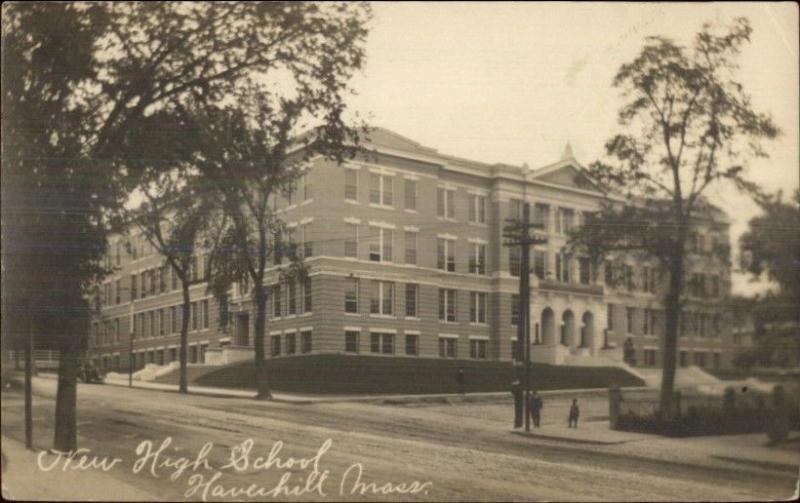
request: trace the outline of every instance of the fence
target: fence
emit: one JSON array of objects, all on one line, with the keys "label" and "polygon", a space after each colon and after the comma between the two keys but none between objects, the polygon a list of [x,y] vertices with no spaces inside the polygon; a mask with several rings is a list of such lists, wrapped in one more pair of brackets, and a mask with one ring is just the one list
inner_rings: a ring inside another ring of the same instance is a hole
[{"label": "fence", "polygon": [[[59,365],[59,352],[52,350],[35,350],[33,353],[34,366],[38,369],[57,369]],[[12,351],[8,351],[7,360],[13,362],[16,369],[24,369],[25,355],[24,351]]]}]

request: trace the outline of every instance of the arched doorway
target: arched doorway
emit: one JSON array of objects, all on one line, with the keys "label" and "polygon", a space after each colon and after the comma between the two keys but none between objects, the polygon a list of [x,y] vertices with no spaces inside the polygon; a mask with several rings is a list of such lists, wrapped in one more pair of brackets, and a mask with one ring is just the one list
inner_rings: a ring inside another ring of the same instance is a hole
[{"label": "arched doorway", "polygon": [[541,314],[541,331],[543,344],[548,345],[554,344],[555,340],[554,339],[555,324],[553,311],[548,307],[543,310]]},{"label": "arched doorway", "polygon": [[575,341],[574,338],[574,315],[571,310],[566,310],[562,316],[561,344],[570,347],[574,346]]},{"label": "arched doorway", "polygon": [[582,318],[581,337],[580,346],[584,348],[589,348],[593,347],[594,341],[594,329],[593,314],[588,311],[584,313]]}]

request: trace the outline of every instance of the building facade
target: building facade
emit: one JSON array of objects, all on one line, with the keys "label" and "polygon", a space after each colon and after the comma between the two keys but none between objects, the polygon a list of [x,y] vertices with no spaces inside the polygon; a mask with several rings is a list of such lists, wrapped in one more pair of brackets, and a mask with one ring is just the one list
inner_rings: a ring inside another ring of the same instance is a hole
[{"label": "building facade", "polygon": [[[566,252],[567,232],[582,223],[584,213],[597,210],[603,194],[581,181],[581,169],[568,148],[562,160],[539,169],[477,162],[448,156],[384,129],[374,129],[360,156],[341,165],[321,158],[312,159],[292,195],[278,198],[276,208],[293,233],[309,271],[308,281],[278,284],[276,266],[271,273],[266,342],[268,359],[310,353],[344,353],[353,355],[512,360],[516,351],[520,257],[519,248],[504,246],[503,226],[520,215],[523,202],[529,202],[533,221],[543,224],[549,243],[531,250],[531,356],[538,363],[605,366],[626,360],[637,366],[661,366],[664,319],[660,293],[665,283],[655,261],[630,258],[622,268],[623,281],[608,281],[615,271]],[[131,350],[136,368],[148,363],[164,364],[177,360],[181,302],[178,280],[142,236],[112,238],[107,262],[118,271],[100,286],[100,315],[91,328],[92,354],[104,368],[126,368]],[[679,364],[712,368],[731,366],[731,329],[723,307],[730,290],[730,269],[724,262],[710,258],[692,265],[687,302],[681,326]],[[254,315],[247,283],[232,287],[227,302],[217,302],[201,282],[191,288],[189,363],[226,363],[252,357]],[[701,250],[728,243],[728,222],[717,212],[696,221],[691,245]],[[200,253],[193,274],[202,282],[205,260]]]}]

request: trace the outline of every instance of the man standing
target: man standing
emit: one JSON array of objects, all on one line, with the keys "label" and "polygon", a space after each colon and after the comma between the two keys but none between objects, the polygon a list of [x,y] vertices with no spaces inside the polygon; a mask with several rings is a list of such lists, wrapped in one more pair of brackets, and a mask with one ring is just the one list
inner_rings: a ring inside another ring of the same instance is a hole
[{"label": "man standing", "polygon": [[457,382],[460,394],[463,395],[465,394],[465,378],[463,366],[458,368],[457,377]]},{"label": "man standing", "polygon": [[573,399],[573,401],[569,411],[568,423],[568,427],[573,428],[577,428],[578,419],[579,415],[579,408],[577,403],[577,399]]},{"label": "man standing", "polygon": [[534,427],[538,428],[540,426],[540,422],[541,410],[543,406],[543,402],[539,395],[537,391],[534,390],[530,398],[529,411]]}]

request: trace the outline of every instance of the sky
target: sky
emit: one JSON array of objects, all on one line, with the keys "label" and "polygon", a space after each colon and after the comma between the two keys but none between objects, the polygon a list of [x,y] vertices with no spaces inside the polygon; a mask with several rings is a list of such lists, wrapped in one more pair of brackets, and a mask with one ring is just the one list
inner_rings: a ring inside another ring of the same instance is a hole
[{"label": "sky", "polygon": [[[530,3],[524,2],[492,3],[399,2],[374,4],[364,71],[351,82],[358,93],[350,102],[351,109],[367,116],[371,124],[384,127],[448,154],[491,163],[498,162],[539,167],[558,160],[569,141],[579,162],[585,165],[603,156],[603,143],[617,131],[616,113],[623,99],[610,83],[620,65],[635,58],[648,35],[660,35],[688,45],[704,22],[728,24],[739,15],[749,18],[753,30],[750,43],[739,56],[739,77],[756,110],[770,114],[783,133],[778,139],[765,145],[771,158],[751,161],[749,177],[770,191],[792,192],[799,184],[800,163],[798,37],[798,6],[793,3]],[[738,237],[747,229],[747,221],[758,213],[756,204],[730,187],[718,187],[706,195],[730,215],[734,263],[738,263]],[[759,293],[771,286],[734,270],[733,291],[739,294]]]}]

